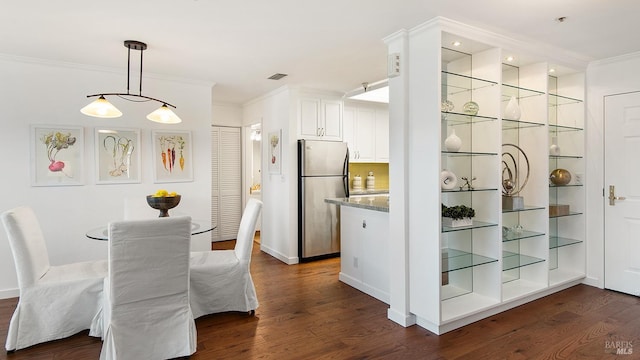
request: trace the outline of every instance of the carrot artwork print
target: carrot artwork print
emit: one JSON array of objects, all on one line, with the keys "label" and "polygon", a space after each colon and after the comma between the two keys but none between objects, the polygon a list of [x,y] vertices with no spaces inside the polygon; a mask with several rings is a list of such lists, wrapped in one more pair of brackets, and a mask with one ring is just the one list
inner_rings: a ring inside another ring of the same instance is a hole
[{"label": "carrot artwork print", "polygon": [[176,171],[176,150],[178,153],[179,159],[178,159],[180,171],[183,171],[185,166],[184,150],[186,141],[182,135],[173,135],[169,136],[160,136],[159,141],[160,142],[161,156],[164,169],[170,173]]}]

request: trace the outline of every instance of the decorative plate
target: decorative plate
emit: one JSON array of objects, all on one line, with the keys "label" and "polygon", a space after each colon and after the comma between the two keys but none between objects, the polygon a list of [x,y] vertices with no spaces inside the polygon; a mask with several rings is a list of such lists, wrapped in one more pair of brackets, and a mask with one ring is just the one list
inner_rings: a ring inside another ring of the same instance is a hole
[{"label": "decorative plate", "polygon": [[465,114],[471,115],[475,115],[478,113],[479,109],[479,105],[471,100],[463,105],[463,110]]}]

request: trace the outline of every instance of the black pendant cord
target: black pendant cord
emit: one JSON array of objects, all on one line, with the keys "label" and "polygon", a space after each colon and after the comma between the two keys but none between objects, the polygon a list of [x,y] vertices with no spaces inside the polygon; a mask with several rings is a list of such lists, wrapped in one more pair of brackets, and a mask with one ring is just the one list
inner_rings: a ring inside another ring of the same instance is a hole
[{"label": "black pendant cord", "polygon": [[[174,108],[176,108],[176,106],[162,100],[142,95],[142,84],[143,62],[143,53],[146,48],[146,44],[135,41],[125,41],[125,46],[128,50],[127,55],[127,93],[103,93],[87,95],[87,98],[96,97],[113,96],[117,96],[127,101],[138,102],[155,101],[167,106]],[[131,55],[130,55],[132,46],[136,50],[140,50],[140,63],[139,94],[131,94],[130,89]],[[133,98],[140,98],[139,100],[131,99]]]},{"label": "black pendant cord", "polygon": [[139,87],[139,95],[142,95],[142,80],[143,62],[143,50],[141,50],[140,53],[140,68]]},{"label": "black pendant cord", "polygon": [[127,88],[127,94],[129,94],[130,90],[130,61],[131,63],[130,57],[131,47],[129,46],[127,46],[128,50],[127,59],[127,85],[126,90]]}]

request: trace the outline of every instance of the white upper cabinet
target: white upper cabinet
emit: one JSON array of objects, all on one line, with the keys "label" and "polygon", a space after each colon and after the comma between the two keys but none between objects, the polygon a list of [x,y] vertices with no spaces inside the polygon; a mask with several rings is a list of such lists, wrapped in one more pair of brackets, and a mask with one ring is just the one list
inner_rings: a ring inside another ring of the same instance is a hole
[{"label": "white upper cabinet", "polygon": [[375,144],[376,162],[389,162],[389,118],[388,109],[385,105],[385,109],[380,109],[376,111],[375,132]]},{"label": "white upper cabinet", "polygon": [[388,111],[385,106],[373,106],[366,104],[350,104],[345,106],[343,121],[343,140],[348,143],[351,162],[388,162],[389,156],[389,152]]},{"label": "white upper cabinet", "polygon": [[299,104],[299,138],[306,139],[325,140],[342,141],[342,101],[338,99],[334,99],[317,96],[308,96],[300,99]]}]

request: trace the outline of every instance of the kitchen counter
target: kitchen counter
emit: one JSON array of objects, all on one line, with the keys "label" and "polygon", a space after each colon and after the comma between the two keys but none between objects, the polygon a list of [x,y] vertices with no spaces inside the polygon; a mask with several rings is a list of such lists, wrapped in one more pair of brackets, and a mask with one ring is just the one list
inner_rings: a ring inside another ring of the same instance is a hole
[{"label": "kitchen counter", "polygon": [[327,203],[335,204],[336,205],[353,207],[377,211],[384,212],[389,212],[389,196],[378,196],[362,196],[346,198],[330,198],[323,200]]}]

